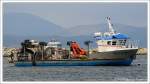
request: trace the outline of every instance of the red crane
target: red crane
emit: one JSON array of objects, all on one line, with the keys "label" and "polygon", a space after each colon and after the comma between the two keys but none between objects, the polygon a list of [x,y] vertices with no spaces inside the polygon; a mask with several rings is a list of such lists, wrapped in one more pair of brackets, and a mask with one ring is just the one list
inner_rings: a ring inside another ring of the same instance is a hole
[{"label": "red crane", "polygon": [[79,44],[76,42],[72,41],[70,45],[71,50],[73,54],[73,58],[79,58],[83,56],[87,55],[87,51],[82,48],[80,48]]}]

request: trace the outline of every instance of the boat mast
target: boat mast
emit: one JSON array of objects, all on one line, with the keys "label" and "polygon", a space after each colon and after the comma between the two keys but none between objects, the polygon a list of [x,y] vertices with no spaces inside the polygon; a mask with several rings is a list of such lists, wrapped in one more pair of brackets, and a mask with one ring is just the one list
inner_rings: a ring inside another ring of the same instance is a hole
[{"label": "boat mast", "polygon": [[111,34],[115,34],[115,32],[113,28],[113,24],[111,24],[111,22],[110,17],[108,17],[106,18],[108,23],[109,31]]}]

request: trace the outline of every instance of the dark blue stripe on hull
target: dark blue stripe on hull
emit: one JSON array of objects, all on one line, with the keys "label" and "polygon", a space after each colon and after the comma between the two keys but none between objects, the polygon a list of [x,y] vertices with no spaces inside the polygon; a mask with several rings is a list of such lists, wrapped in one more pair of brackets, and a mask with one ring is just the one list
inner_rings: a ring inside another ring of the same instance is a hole
[{"label": "dark blue stripe on hull", "polygon": [[[129,59],[125,60],[99,60],[85,61],[73,60],[69,60],[63,61],[65,60],[61,61],[38,61],[36,62],[36,66],[92,66],[107,65],[130,65],[131,64],[133,59]],[[16,62],[15,65],[18,66],[32,66],[32,62]]]},{"label": "dark blue stripe on hull", "polygon": [[23,67],[29,66],[33,66],[32,63],[33,62],[17,62],[16,61],[15,66],[25,66]]}]

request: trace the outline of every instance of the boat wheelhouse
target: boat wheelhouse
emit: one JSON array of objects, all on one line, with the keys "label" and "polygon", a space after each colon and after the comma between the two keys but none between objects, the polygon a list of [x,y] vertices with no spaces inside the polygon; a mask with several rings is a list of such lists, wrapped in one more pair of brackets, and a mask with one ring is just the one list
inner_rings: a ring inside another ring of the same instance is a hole
[{"label": "boat wheelhouse", "polygon": [[127,35],[119,33],[115,33],[117,32],[115,31],[114,30],[109,17],[107,17],[107,20],[109,28],[109,32],[101,33],[103,32],[98,32],[94,33],[94,37],[95,37],[98,48],[97,47],[98,51],[99,52],[110,51],[124,49],[131,48],[129,49],[134,48],[138,48],[137,41],[132,42],[128,39],[130,39]]}]

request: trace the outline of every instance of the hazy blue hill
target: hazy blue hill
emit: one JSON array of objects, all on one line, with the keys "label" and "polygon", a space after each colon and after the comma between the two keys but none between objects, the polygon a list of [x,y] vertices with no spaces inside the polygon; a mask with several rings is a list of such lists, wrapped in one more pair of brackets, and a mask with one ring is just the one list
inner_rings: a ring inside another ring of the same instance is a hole
[{"label": "hazy blue hill", "polygon": [[[89,40],[93,40],[92,36],[70,36],[66,37],[62,36],[21,36],[9,35],[5,35],[2,37],[4,37],[3,41],[3,45],[6,47],[20,47],[20,43],[26,39],[35,39],[35,40],[48,42],[52,39],[55,39],[61,42],[64,48],[65,47],[67,46],[66,42],[67,44],[67,41],[77,41],[80,45],[80,46],[85,48],[84,41]],[[92,46],[95,47],[96,47],[95,43],[93,43]]]},{"label": "hazy blue hill", "polygon": [[80,25],[70,28],[68,28],[68,30],[71,34],[72,33],[73,36],[80,35],[92,35],[96,32],[101,31],[103,32],[107,30],[108,29],[104,26],[107,24],[94,24],[92,25]]},{"label": "hazy blue hill", "polygon": [[[88,35],[92,34],[96,32],[104,32],[108,31],[108,25],[106,24],[94,24],[96,25],[92,24],[94,25],[81,25],[70,28],[68,28],[69,32],[71,32],[74,36],[79,35]],[[133,34],[131,33],[138,34],[136,33],[140,34],[138,33],[145,35],[146,35],[147,31],[146,27],[137,27],[121,24],[116,24],[115,23],[114,28],[117,32],[128,34]]]},{"label": "hazy blue hill", "polygon": [[[83,43],[86,40],[93,40],[93,33],[98,31],[103,32],[108,31],[108,27],[107,24],[101,24],[85,25],[81,25],[74,27],[66,29],[62,28],[61,26],[57,25],[56,24],[43,19],[37,16],[29,14],[23,13],[5,13],[3,18],[4,18],[3,36],[3,40],[4,46],[9,47],[14,47],[19,45],[20,47],[20,42],[24,40],[25,39],[36,39],[42,41],[47,41],[47,42],[51,39],[56,39],[60,41],[64,44],[65,46],[67,41],[72,40],[79,42],[82,47],[85,47]],[[133,39],[140,40],[141,45],[142,47],[146,47],[147,45],[147,29],[146,27],[142,27],[140,28],[127,25],[119,24],[115,23],[117,24],[114,24],[114,29],[118,32],[123,33],[128,35]],[[95,44],[93,44],[91,45],[95,47]]]},{"label": "hazy blue hill", "polygon": [[[147,27],[137,27],[121,24],[117,24],[117,22],[114,26],[114,28],[118,33],[122,33],[128,35],[131,39],[140,40],[140,44],[142,47],[146,47],[147,45]],[[82,25],[70,28],[69,31],[70,32],[75,36],[78,35],[93,35],[94,32],[99,32],[97,31],[101,32],[105,32],[108,31],[108,25],[106,24],[97,24],[93,25]]]},{"label": "hazy blue hill", "polygon": [[43,19],[37,16],[31,14],[21,13],[5,13],[4,16],[4,30],[3,28],[4,34],[15,35],[29,36],[33,36],[48,35],[56,35],[60,34],[58,35],[62,34],[63,31],[63,35],[66,35],[68,32],[60,26],[57,25],[53,23]]}]

